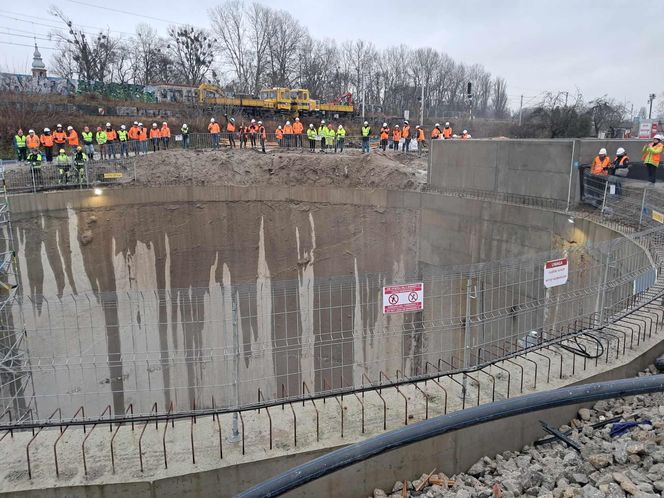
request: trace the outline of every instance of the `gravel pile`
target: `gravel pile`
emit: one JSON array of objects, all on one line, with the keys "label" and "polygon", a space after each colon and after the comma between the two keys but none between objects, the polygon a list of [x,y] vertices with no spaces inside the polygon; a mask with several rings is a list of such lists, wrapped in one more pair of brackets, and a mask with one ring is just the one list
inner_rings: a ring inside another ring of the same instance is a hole
[{"label": "gravel pile", "polygon": [[[413,497],[503,498],[522,497],[563,498],[579,497],[586,498],[611,498],[632,497],[647,498],[664,496],[664,393],[597,402],[591,409],[582,408],[570,424],[559,428],[561,432],[571,431],[568,437],[581,447],[580,453],[560,442],[524,448],[519,452],[506,451],[493,458],[485,457],[478,461],[465,473],[449,477],[440,473],[424,474],[417,480],[404,482],[397,482],[390,491],[374,490],[373,498],[388,497],[392,498]],[[613,423],[596,428],[592,426],[620,416],[620,422],[635,422],[634,426],[626,429],[622,435],[611,435],[611,431],[619,428]],[[653,375],[658,372],[653,365],[639,376]]]}]

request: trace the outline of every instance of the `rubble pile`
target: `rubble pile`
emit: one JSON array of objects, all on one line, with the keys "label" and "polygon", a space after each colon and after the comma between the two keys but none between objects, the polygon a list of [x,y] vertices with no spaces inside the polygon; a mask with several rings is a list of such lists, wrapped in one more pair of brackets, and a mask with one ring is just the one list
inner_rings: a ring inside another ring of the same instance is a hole
[{"label": "rubble pile", "polygon": [[[580,448],[580,452],[555,437],[550,443],[525,446],[520,452],[506,451],[492,458],[484,457],[477,462],[465,473],[449,477],[433,470],[412,481],[397,481],[391,490],[374,489],[373,497],[405,498],[410,497],[504,498],[527,497],[556,498],[618,498],[627,497],[650,498],[664,496],[664,392],[621,399],[599,401],[590,408],[579,409],[577,417],[558,429]],[[655,375],[658,370],[652,365],[638,376]]]}]

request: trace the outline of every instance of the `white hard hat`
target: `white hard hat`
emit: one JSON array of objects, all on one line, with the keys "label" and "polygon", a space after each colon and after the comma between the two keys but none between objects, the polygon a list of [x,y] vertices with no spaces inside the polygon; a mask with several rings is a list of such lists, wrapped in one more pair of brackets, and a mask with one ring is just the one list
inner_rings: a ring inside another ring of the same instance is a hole
[{"label": "white hard hat", "polygon": [[601,155],[605,155],[607,154],[607,150],[604,148],[602,148],[600,149],[598,154]]},{"label": "white hard hat", "polygon": [[263,124],[261,120],[260,121],[259,119],[258,124],[262,124],[261,125]]},{"label": "white hard hat", "polygon": [[232,116],[230,119],[230,121],[235,122],[235,120]]},{"label": "white hard hat", "polygon": [[165,121],[161,124],[163,125],[167,125],[167,122]]},{"label": "white hard hat", "polygon": [[121,129],[124,130],[126,129],[126,126],[125,125],[121,125]]},{"label": "white hard hat", "polygon": [[35,133],[34,129],[31,129],[27,132],[30,133]]},{"label": "white hard hat", "polygon": [[395,128],[399,128],[399,125],[397,124],[396,123]]},{"label": "white hard hat", "polygon": [[139,125],[140,124],[136,121],[135,120],[133,124],[135,125]]},{"label": "white hard hat", "polygon": [[655,135],[654,139],[660,140],[660,141],[664,140],[664,135],[660,134],[656,134],[658,135]]},{"label": "white hard hat", "polygon": [[471,134],[467,134],[467,138],[472,138]]},{"label": "white hard hat", "polygon": [[256,122],[255,119],[251,119],[251,123],[255,123]]},{"label": "white hard hat", "polygon": [[387,123],[385,121],[382,126],[385,127],[387,127]]},{"label": "white hard hat", "polygon": [[447,122],[446,121],[445,126],[449,126],[450,124],[451,123]]},{"label": "white hard hat", "polygon": [[111,127],[111,123],[109,122],[107,122],[106,125],[106,127]]},{"label": "white hard hat", "polygon": [[421,127],[418,125],[416,125],[416,129],[419,129]]},{"label": "white hard hat", "polygon": [[309,124],[310,129],[311,128],[314,128],[314,125],[313,124]]},{"label": "white hard hat", "polygon": [[185,122],[182,126],[182,128],[188,128],[188,126]]},{"label": "white hard hat", "polygon": [[61,128],[63,126],[61,124],[57,124],[56,126],[57,128]]},{"label": "white hard hat", "polygon": [[365,126],[368,125],[368,121],[364,121],[364,124]]},{"label": "white hard hat", "polygon": [[440,127],[440,125],[441,124],[437,123],[433,126],[436,127]]},{"label": "white hard hat", "polygon": [[296,117],[295,120],[297,122],[301,121],[300,120],[299,117]]},{"label": "white hard hat", "polygon": [[279,124],[278,129],[282,129],[282,126],[280,125]]},{"label": "white hard hat", "polygon": [[458,138],[458,135],[457,134],[453,134],[452,137],[453,138]]},{"label": "white hard hat", "polygon": [[144,123],[140,122],[139,121],[138,126],[143,126],[143,124]]},{"label": "white hard hat", "polygon": [[215,118],[211,118],[210,121],[211,122],[215,122]]},{"label": "white hard hat", "polygon": [[68,130],[70,131],[74,129],[73,128],[72,126],[68,126],[67,129]]},{"label": "white hard hat", "polygon": [[625,149],[621,147],[617,149],[616,154],[617,155],[624,155],[626,151],[625,150]]},{"label": "white hard hat", "polygon": [[153,123],[152,126],[153,127],[157,127],[157,123]]},{"label": "white hard hat", "polygon": [[467,134],[468,132],[465,128],[463,131],[463,134]]},{"label": "white hard hat", "polygon": [[291,124],[290,121],[286,121],[286,125],[290,125]]},{"label": "white hard hat", "polygon": [[44,132],[50,132],[50,129],[48,128],[44,128]]},{"label": "white hard hat", "polygon": [[321,124],[325,124],[325,120],[321,120]]},{"label": "white hard hat", "polygon": [[338,129],[342,129],[344,127],[340,124],[338,127]]},{"label": "white hard hat", "polygon": [[404,120],[404,124],[409,124],[409,121],[408,120]]}]

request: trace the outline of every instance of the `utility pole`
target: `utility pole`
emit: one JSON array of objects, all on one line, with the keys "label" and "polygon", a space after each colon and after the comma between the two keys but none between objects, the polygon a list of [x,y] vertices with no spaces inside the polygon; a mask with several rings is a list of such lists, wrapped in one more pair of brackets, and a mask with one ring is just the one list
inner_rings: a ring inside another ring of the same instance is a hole
[{"label": "utility pole", "polygon": [[651,119],[652,115],[652,109],[653,101],[655,100],[656,96],[656,94],[652,93],[649,96],[648,103],[649,101],[649,110],[648,119]]},{"label": "utility pole", "polygon": [[424,104],[425,86],[423,82],[422,87],[421,97],[420,114],[420,126],[423,127],[424,111]]},{"label": "utility pole", "polygon": [[523,125],[522,124],[522,119],[523,101],[524,97],[523,93],[520,97],[520,101],[519,118],[519,126]]},{"label": "utility pole", "polygon": [[362,92],[362,119],[364,122],[365,116],[365,90],[364,79],[364,75],[363,75],[361,80]]},{"label": "utility pole", "polygon": [[565,107],[567,107],[568,103],[568,97],[569,93],[567,90],[565,93],[566,97],[565,102]]}]

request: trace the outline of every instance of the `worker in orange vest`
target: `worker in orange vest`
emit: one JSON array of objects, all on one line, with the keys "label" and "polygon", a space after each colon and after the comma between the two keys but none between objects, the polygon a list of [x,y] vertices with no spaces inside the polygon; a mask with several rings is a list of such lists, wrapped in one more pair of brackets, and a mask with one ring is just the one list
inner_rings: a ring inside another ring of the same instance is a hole
[{"label": "worker in orange vest", "polygon": [[53,149],[54,141],[53,136],[49,128],[44,128],[43,132],[40,136],[40,142],[44,150],[47,162],[52,162],[53,158]]},{"label": "worker in orange vest", "polygon": [[607,155],[607,152],[605,148],[601,148],[598,153],[598,154],[594,159],[591,166],[591,173],[597,175],[608,175],[608,170],[611,164],[610,160]]},{"label": "worker in orange vest", "polygon": [[235,120],[232,116],[229,120],[227,114],[223,114],[226,121],[226,128],[227,138],[229,142],[229,148],[236,148],[234,137],[235,138],[236,127],[235,124]]},{"label": "worker in orange vest", "polygon": [[211,137],[212,147],[213,149],[217,149],[219,146],[219,140],[220,128],[219,124],[215,120],[215,118],[211,118],[208,127],[208,131]]},{"label": "worker in orange vest", "polygon": [[304,128],[300,120],[297,116],[293,125],[294,147],[303,147],[303,136]]},{"label": "worker in orange vest", "polygon": [[431,138],[432,140],[439,139],[441,138],[442,134],[439,123],[436,123],[431,133]]},{"label": "worker in orange vest", "polygon": [[392,133],[393,139],[393,150],[398,153],[399,148],[399,144],[402,136],[401,131],[399,127],[399,125],[395,125],[395,126]]},{"label": "worker in orange vest", "polygon": [[30,129],[26,138],[26,145],[27,149],[31,151],[34,150],[39,149],[41,142],[40,137],[38,137],[33,129]]},{"label": "worker in orange vest", "polygon": [[293,136],[293,128],[290,121],[286,121],[284,128],[283,126],[284,142],[286,148],[290,148],[291,144],[291,140]]},{"label": "worker in orange vest", "polygon": [[444,139],[448,139],[452,138],[453,134],[453,130],[449,122],[446,122],[444,127],[442,131],[442,135]]},{"label": "worker in orange vest", "polygon": [[275,136],[277,143],[279,147],[282,147],[283,141],[283,130],[281,125],[279,125],[277,129],[275,131]]},{"label": "worker in orange vest", "polygon": [[112,127],[111,123],[107,121],[106,125],[107,147],[108,158],[110,159],[112,153],[114,160],[116,157],[116,151],[115,146],[117,142],[117,133]]},{"label": "worker in orange vest", "polygon": [[629,159],[624,148],[621,147],[616,150],[616,155],[610,168],[609,169],[609,174],[611,175],[625,177],[628,173],[630,164]]},{"label": "worker in orange vest", "polygon": [[258,124],[258,130],[257,130],[261,147],[263,153],[266,153],[265,147],[266,137],[266,129],[262,122],[262,121],[259,120],[257,124]]},{"label": "worker in orange vest", "polygon": [[58,151],[61,149],[65,148],[67,140],[67,135],[63,129],[63,127],[60,123],[56,125],[56,130],[53,134],[53,140],[55,149]]},{"label": "worker in orange vest", "polygon": [[643,148],[643,152],[642,159],[648,170],[648,174],[649,180],[652,184],[656,184],[656,172],[659,165],[664,147],[662,143],[664,136],[660,134],[656,134],[652,143],[646,144]]},{"label": "worker in orange vest", "polygon": [[390,130],[387,124],[388,123],[383,123],[383,124],[380,131],[380,147],[384,152],[387,148],[389,138]]},{"label": "worker in orange vest", "polygon": [[162,145],[164,149],[168,149],[171,135],[170,127],[169,129],[167,122],[163,121],[160,131],[160,134]]},{"label": "worker in orange vest", "polygon": [[421,155],[422,152],[426,142],[425,133],[424,129],[418,125],[416,125],[416,137],[418,148],[418,155]]},{"label": "worker in orange vest", "polygon": [[76,151],[76,150],[79,145],[79,138],[77,133],[73,128],[72,126],[68,126],[67,129],[68,134],[67,136],[67,140],[68,144],[72,149],[72,153],[73,155]]},{"label": "worker in orange vest", "polygon": [[246,123],[242,122],[239,127],[239,132],[240,148],[246,148],[248,133],[248,127],[244,124]]},{"label": "worker in orange vest", "polygon": [[409,121],[405,120],[404,125],[402,131],[402,138],[404,138],[403,151],[408,153],[410,144],[411,138]]},{"label": "worker in orange vest", "polygon": [[157,123],[153,123],[149,136],[151,143],[152,141],[153,152],[155,152],[160,149],[159,148],[160,136],[161,138],[159,127],[158,129]]},{"label": "worker in orange vest", "polygon": [[143,125],[144,124],[139,122],[138,126],[140,131],[139,136],[139,144],[142,150],[143,154],[147,154],[148,150],[148,129]]},{"label": "worker in orange vest", "polygon": [[138,126],[138,122],[136,120],[130,128],[128,132],[128,137],[131,143],[132,150],[133,150],[136,156],[139,152],[139,144],[140,130]]}]

